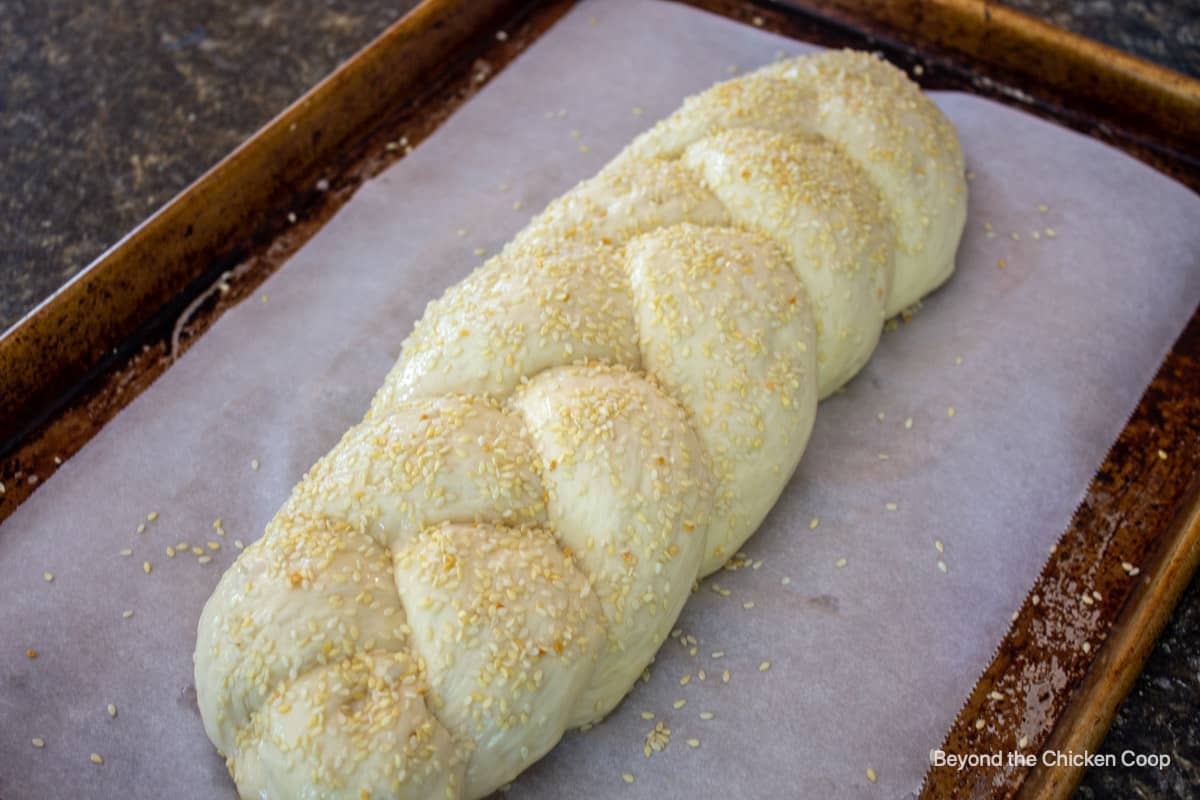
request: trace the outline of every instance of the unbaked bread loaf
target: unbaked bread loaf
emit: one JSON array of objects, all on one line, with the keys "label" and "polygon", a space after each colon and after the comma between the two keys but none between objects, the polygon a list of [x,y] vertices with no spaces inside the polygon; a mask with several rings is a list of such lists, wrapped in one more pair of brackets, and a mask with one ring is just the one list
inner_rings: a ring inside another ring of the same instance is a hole
[{"label": "unbaked bread loaf", "polygon": [[715,86],[637,139],[600,173],[549,205],[509,246],[428,307],[366,415],[301,481],[259,541],[246,549],[220,582],[200,618],[195,664],[198,699],[207,733],[224,756],[245,798],[478,798],[493,792],[553,747],[566,729],[598,720],[615,707],[667,637],[697,577],[721,566],[758,526],[798,464],[812,428],[817,402],[849,380],[870,357],[885,318],[939,285],[950,275],[967,208],[962,155],[952,126],[904,75],[874,56],[846,51],[797,58]]}]

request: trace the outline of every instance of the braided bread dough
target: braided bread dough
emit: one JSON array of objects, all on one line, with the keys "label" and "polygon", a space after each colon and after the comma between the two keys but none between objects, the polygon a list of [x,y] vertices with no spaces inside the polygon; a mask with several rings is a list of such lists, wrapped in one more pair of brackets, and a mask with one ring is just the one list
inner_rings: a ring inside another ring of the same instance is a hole
[{"label": "braided bread dough", "polygon": [[200,618],[195,664],[198,700],[208,735],[221,751],[244,798],[482,797],[509,781],[555,745],[565,729],[598,720],[615,707],[667,637],[697,577],[719,568],[756,529],[800,461],[819,400],[849,380],[871,355],[886,315],[905,307],[949,277],[966,213],[962,156],[952,126],[904,75],[877,58],[847,50],[797,58],[712,87],[637,139],[604,169],[554,202],[499,254],[428,306],[363,420],[310,470],[255,544],[225,573]]}]

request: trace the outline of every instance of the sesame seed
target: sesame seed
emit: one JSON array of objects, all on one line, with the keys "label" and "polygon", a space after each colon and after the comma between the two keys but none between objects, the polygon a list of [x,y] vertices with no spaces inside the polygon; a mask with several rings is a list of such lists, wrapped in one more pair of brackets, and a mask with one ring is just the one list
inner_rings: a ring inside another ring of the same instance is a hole
[{"label": "sesame seed", "polygon": [[156,521],[159,515],[157,511],[153,511],[147,514],[147,520],[151,522]]},{"label": "sesame seed", "polygon": [[847,565],[848,561],[845,557],[839,559],[833,564],[837,568],[843,568]]},{"label": "sesame seed", "polygon": [[1003,269],[1007,267],[1006,260],[1002,258],[1003,259],[998,259],[997,264],[998,269]]},{"label": "sesame seed", "polygon": [[1043,214],[1048,213],[1049,207],[1045,204],[1038,204],[1038,211]]},{"label": "sesame seed", "polygon": [[700,747],[700,740],[697,738],[690,738],[686,740],[687,745],[692,748],[696,748]]},{"label": "sesame seed", "polygon": [[719,659],[725,656],[725,651],[715,651],[711,653],[711,658],[715,659]]},{"label": "sesame seed", "polygon": [[122,617],[125,619],[129,619],[134,615],[134,611],[132,609],[128,609],[122,612]]},{"label": "sesame seed", "polygon": [[260,467],[259,459],[255,458],[251,460],[250,464],[252,471],[258,471]]},{"label": "sesame seed", "polygon": [[208,549],[212,551],[218,551],[220,548],[220,543],[216,541],[208,541],[207,544]]},{"label": "sesame seed", "polygon": [[38,656],[38,652],[31,648],[26,650],[26,656],[30,659],[36,659]]},{"label": "sesame seed", "polygon": [[770,669],[771,665],[771,661],[764,661],[759,665],[758,669],[760,672],[764,672]]},{"label": "sesame seed", "polygon": [[955,357],[955,364],[957,365],[961,365],[964,361],[963,357],[960,355]]},{"label": "sesame seed", "polygon": [[102,765],[104,762],[103,758],[97,753],[92,753],[89,758],[92,763],[98,765]]},{"label": "sesame seed", "polygon": [[244,549],[244,543],[239,539],[235,539],[234,542],[235,547],[240,550]]},{"label": "sesame seed", "polygon": [[1052,228],[1046,228],[1044,232],[1048,238],[1056,238],[1056,231]]},{"label": "sesame seed", "polygon": [[946,573],[948,572],[948,566],[944,560],[939,559],[937,562],[937,567],[941,572]]},{"label": "sesame seed", "polygon": [[786,586],[790,584],[791,580],[789,576],[785,576],[781,578],[781,584]]},{"label": "sesame seed", "polygon": [[1017,743],[1018,748],[1023,749],[1027,746],[1028,742],[1028,736],[1022,735]]},{"label": "sesame seed", "polygon": [[211,562],[212,560],[211,556],[205,555],[197,558],[198,564],[205,565]]},{"label": "sesame seed", "polygon": [[753,609],[755,605],[753,601],[748,601],[743,604],[743,608],[747,610]]},{"label": "sesame seed", "polygon": [[1040,604],[1040,595],[1034,594],[1031,598],[1031,604],[1036,607]]},{"label": "sesame seed", "polygon": [[905,419],[904,425],[905,429],[911,429],[913,426],[913,417],[909,417]]},{"label": "sesame seed", "polygon": [[31,741],[33,747],[40,749],[45,748],[45,740],[39,737],[34,737]]},{"label": "sesame seed", "polygon": [[674,709],[678,710],[684,707],[687,703],[687,699],[677,699],[673,704]]},{"label": "sesame seed", "polygon": [[132,556],[133,551],[130,548],[126,548],[119,551],[119,555],[123,557],[127,557]]},{"label": "sesame seed", "polygon": [[632,115],[636,117],[642,116],[645,110],[639,106],[634,106],[631,110]]},{"label": "sesame seed", "polygon": [[810,520],[809,527],[811,529],[815,529],[819,526],[820,522],[819,517],[814,517]]},{"label": "sesame seed", "polygon": [[889,511],[897,511],[898,507],[897,503],[893,502],[889,502],[885,504],[885,508]]},{"label": "sesame seed", "polygon": [[877,775],[876,771],[872,767],[867,767],[865,773],[867,778],[870,783],[875,784],[877,781]]},{"label": "sesame seed", "polygon": [[699,718],[706,721],[711,720],[715,717],[714,713],[710,711],[704,711],[699,714]]},{"label": "sesame seed", "polygon": [[1162,449],[1157,449],[1157,455],[1159,459],[1164,461],[1168,459],[1168,454]]},{"label": "sesame seed", "polygon": [[630,784],[634,783],[635,777],[630,773],[623,773],[622,778],[626,784]]},{"label": "sesame seed", "polygon": [[653,720],[655,717],[655,713],[648,711],[644,711],[640,713],[643,720]]},{"label": "sesame seed", "polygon": [[702,669],[698,671],[697,676],[699,680],[704,681],[707,676],[705,670]]},{"label": "sesame seed", "polygon": [[889,454],[884,452],[880,452],[879,454],[878,452],[878,459],[881,460],[888,460],[889,458]]},{"label": "sesame seed", "polygon": [[140,523],[137,527],[136,532],[139,534],[143,534],[146,529],[145,523]]},{"label": "sesame seed", "polygon": [[956,414],[956,410],[954,406],[947,406],[947,417],[953,418]]},{"label": "sesame seed", "polygon": [[194,546],[190,548],[190,549],[193,554],[197,556],[200,556],[204,554],[204,549],[198,546]]},{"label": "sesame seed", "polygon": [[1004,699],[1002,694],[1000,692],[993,690],[988,695],[989,699],[996,701],[1001,701]]},{"label": "sesame seed", "polygon": [[589,152],[589,147],[585,144],[581,144],[578,149],[580,153],[585,154]]},{"label": "sesame seed", "polygon": [[1086,605],[1090,606],[1094,604],[1094,600],[1090,595],[1084,594],[1081,598],[1082,602]]},{"label": "sesame seed", "polygon": [[731,677],[731,673],[729,670],[725,670],[722,675],[722,683],[729,683]]},{"label": "sesame seed", "polygon": [[764,23],[763,17],[755,15],[751,20],[752,24],[756,27],[762,27]]},{"label": "sesame seed", "polygon": [[108,704],[106,709],[108,714],[111,718],[116,718],[117,714],[117,709],[115,705],[110,703]]},{"label": "sesame seed", "polygon": [[508,40],[508,35],[506,31],[500,30],[496,32],[495,37],[497,41],[504,42]]},{"label": "sesame seed", "polygon": [[692,677],[690,673],[689,673],[684,675],[680,678],[679,683],[681,686],[685,686],[689,684]]},{"label": "sesame seed", "polygon": [[943,542],[939,539],[935,539],[934,542],[935,549],[940,553],[944,553],[944,546]]},{"label": "sesame seed", "polygon": [[152,569],[151,563],[148,561],[143,561],[143,570],[145,574],[150,574]]},{"label": "sesame seed", "polygon": [[166,555],[170,558],[175,557],[176,553],[175,548],[171,546],[167,546],[165,549]]},{"label": "sesame seed", "polygon": [[981,730],[984,728],[985,724],[984,720],[981,718],[979,718],[975,721],[974,726],[976,730]]},{"label": "sesame seed", "polygon": [[54,581],[54,574],[48,571],[43,572],[43,577],[44,581],[49,583]]},{"label": "sesame seed", "polygon": [[473,251],[475,255],[482,257],[486,253],[485,249],[481,247],[477,247]]},{"label": "sesame seed", "polygon": [[1082,645],[1082,649],[1085,654],[1090,653],[1091,647],[1089,642],[1084,642]]}]

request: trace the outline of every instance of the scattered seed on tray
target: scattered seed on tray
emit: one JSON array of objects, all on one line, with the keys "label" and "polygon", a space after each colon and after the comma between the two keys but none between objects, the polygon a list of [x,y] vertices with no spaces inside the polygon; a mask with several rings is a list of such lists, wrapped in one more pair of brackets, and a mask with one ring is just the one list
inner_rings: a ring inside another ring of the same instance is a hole
[{"label": "scattered seed on tray", "polygon": [[865,772],[867,778],[870,783],[875,784],[878,780],[876,771],[872,768],[868,767]]},{"label": "scattered seed on tray", "polygon": [[31,741],[33,747],[40,749],[45,748],[45,740],[39,737],[34,737]]},{"label": "scattered seed on tray", "polygon": [[55,577],[54,574],[48,571],[43,572],[43,577],[44,581],[48,583],[53,582]]}]

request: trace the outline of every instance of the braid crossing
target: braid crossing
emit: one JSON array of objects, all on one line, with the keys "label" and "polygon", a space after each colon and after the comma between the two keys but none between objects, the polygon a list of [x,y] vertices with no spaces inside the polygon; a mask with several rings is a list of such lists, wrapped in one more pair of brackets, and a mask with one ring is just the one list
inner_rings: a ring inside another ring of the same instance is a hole
[{"label": "braid crossing", "polygon": [[617,706],[667,637],[696,579],[719,568],[760,524],[794,470],[808,441],[818,402],[854,375],[870,357],[886,318],[948,278],[966,212],[962,157],[952,126],[903,74],[871,55],[829,52],[782,62],[701,93],[635,141],[600,173],[555,201],[501,252],[428,307],[364,419],[310,470],[255,544],[225,574],[201,615],[195,662],[197,693],[205,725],[244,797],[482,797],[494,791],[552,748],[566,729],[598,720]]}]

